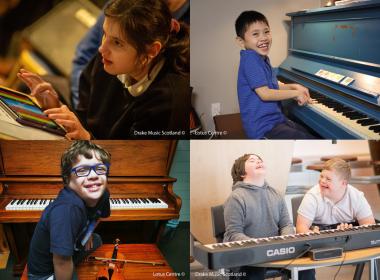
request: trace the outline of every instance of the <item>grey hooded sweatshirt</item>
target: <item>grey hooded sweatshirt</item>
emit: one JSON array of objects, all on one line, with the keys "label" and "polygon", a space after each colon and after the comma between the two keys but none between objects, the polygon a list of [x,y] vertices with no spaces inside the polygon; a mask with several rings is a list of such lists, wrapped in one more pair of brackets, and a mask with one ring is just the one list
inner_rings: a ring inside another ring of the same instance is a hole
[{"label": "grey hooded sweatshirt", "polygon": [[224,205],[224,217],[226,229],[224,236],[224,242],[234,241],[247,239],[283,235],[294,233],[294,227],[290,220],[284,199],[271,187],[266,183],[261,187],[239,181],[232,188],[233,191],[227,200]]}]

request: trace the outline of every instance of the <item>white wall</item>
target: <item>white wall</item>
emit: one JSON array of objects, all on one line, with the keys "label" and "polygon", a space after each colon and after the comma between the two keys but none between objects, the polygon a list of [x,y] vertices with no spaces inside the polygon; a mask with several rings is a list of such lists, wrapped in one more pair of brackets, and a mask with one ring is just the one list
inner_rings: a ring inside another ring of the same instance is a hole
[{"label": "white wall", "polygon": [[231,168],[235,160],[242,155],[248,153],[255,153],[262,157],[266,168],[267,180],[270,185],[279,191],[283,195],[287,185],[294,142],[293,140],[283,141],[237,140],[218,141],[192,140],[190,144],[190,199],[191,203],[190,216],[191,231],[198,240],[202,242],[209,243],[214,242],[212,234],[210,207],[216,205],[223,204],[231,192],[232,183],[231,172]]},{"label": "white wall", "polygon": [[276,67],[286,58],[288,46],[288,28],[285,22],[290,19],[284,14],[308,8],[317,8],[320,4],[320,0],[234,0],[191,0],[191,84],[194,88],[193,105],[200,116],[205,130],[215,130],[211,114],[211,103],[221,102],[221,114],[235,113],[239,111],[236,88],[237,72],[239,61],[239,48],[235,42],[235,34],[234,23],[239,14],[245,10],[256,10],[264,14],[268,19],[272,32],[273,42],[270,57],[272,66]]},{"label": "white wall", "polygon": [[340,155],[354,155],[368,157],[369,155],[369,148],[367,140],[338,140],[334,145],[331,140],[308,141],[306,140],[297,140],[295,144],[294,153],[294,157],[306,158],[313,158],[317,160],[323,156]]}]

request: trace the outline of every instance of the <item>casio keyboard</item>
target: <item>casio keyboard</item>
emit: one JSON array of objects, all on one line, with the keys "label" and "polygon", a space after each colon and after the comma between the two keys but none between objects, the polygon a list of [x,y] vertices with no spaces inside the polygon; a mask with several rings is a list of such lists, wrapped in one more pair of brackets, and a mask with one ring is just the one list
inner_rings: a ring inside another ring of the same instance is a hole
[{"label": "casio keyboard", "polygon": [[[112,198],[109,199],[111,210],[120,209],[149,209],[164,208],[168,208],[168,206],[165,202],[158,198]],[[43,211],[48,205],[54,201],[54,199],[11,199],[13,200],[6,205],[5,210],[10,211]]]},{"label": "casio keyboard", "polygon": [[380,139],[380,51],[380,41],[377,36],[380,32],[380,1],[365,1],[365,2],[342,6],[337,6],[297,12],[287,14],[291,19],[291,38],[288,56],[278,69],[278,80],[287,83],[300,83],[309,89],[316,103],[305,106],[298,106],[296,102],[290,101],[283,102],[283,108],[290,118],[295,119],[325,139]]},{"label": "casio keyboard", "polygon": [[380,246],[380,224],[374,224],[372,225],[357,226],[350,229],[340,230],[327,230],[316,233],[310,233],[286,235],[263,238],[254,238],[242,241],[219,243],[203,245],[195,245],[194,250],[194,257],[201,263],[210,269],[214,269],[236,267],[246,265],[251,265],[279,260],[290,259],[298,257],[310,250],[319,248],[340,247],[345,251],[355,250],[365,248]]}]

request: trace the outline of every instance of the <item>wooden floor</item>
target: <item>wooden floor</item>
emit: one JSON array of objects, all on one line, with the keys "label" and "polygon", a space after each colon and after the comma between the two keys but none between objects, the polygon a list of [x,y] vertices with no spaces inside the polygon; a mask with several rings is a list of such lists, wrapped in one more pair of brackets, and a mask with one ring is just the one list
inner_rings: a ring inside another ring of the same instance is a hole
[{"label": "wooden floor", "polygon": [[[147,280],[152,279],[156,279],[160,277],[165,277],[165,279],[171,280],[176,279],[175,274],[155,244],[123,244],[119,246],[118,259],[127,259],[133,261],[139,261],[152,262],[156,263],[155,265],[138,263],[118,263],[114,273],[113,278],[118,279],[138,280],[145,279]],[[83,261],[76,269],[79,280],[91,280],[95,279],[100,271],[107,271],[106,263],[99,261]],[[112,254],[114,245],[110,244],[106,244],[99,247],[94,253],[90,254],[95,257],[110,257]],[[27,280],[26,271],[24,271],[21,280]],[[117,278],[117,274],[121,277]]]}]

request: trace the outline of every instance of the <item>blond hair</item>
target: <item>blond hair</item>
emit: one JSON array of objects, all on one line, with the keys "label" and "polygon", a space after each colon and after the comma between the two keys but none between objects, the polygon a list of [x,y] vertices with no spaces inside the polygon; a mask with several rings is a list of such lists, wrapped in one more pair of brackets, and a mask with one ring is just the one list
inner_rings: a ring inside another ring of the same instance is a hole
[{"label": "blond hair", "polygon": [[337,173],[341,179],[349,181],[349,180],[351,177],[351,169],[348,163],[344,160],[340,158],[333,158],[327,161],[326,161],[323,167],[323,170],[327,170],[332,171]]}]

